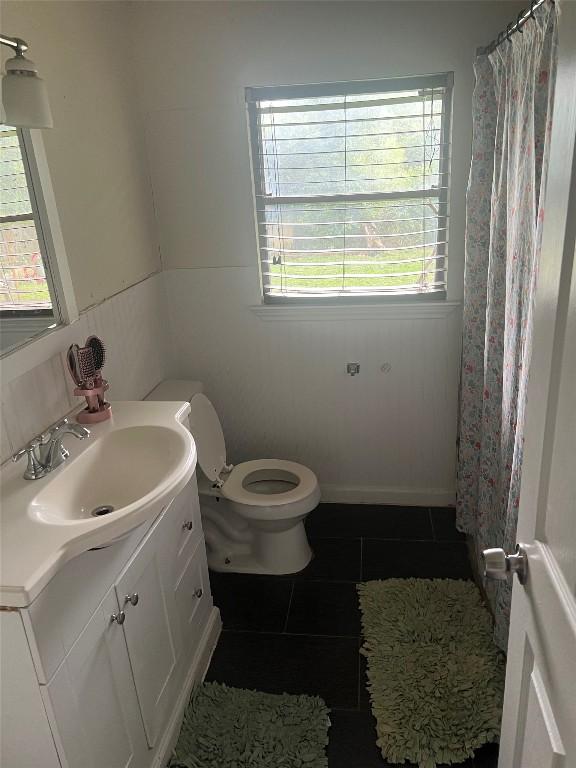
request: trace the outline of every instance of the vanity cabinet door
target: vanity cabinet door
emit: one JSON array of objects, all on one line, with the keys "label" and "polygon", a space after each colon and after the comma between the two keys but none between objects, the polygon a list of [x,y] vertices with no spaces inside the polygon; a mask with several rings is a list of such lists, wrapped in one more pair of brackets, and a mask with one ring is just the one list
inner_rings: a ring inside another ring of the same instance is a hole
[{"label": "vanity cabinet door", "polygon": [[173,554],[166,550],[171,538],[174,521],[169,507],[155,526],[153,533],[137,552],[115,584],[118,601],[125,613],[124,630],[130,661],[148,744],[153,748],[161,734],[172,708],[178,684],[178,660],[182,649],[179,634],[176,630],[178,623],[177,611],[170,581]]},{"label": "vanity cabinet door", "polygon": [[114,589],[110,590],[76,641],[49,684],[40,686],[47,710],[53,723],[55,739],[62,764],[66,768],[140,768],[149,764],[149,757],[122,628],[110,618],[119,611]]}]

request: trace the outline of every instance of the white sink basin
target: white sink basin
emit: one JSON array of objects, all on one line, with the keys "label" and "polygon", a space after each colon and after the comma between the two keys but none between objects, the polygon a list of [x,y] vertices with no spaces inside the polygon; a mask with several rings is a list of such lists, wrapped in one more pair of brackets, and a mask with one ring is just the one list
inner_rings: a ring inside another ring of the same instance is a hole
[{"label": "white sink basin", "polygon": [[150,425],[121,428],[104,435],[93,443],[73,464],[52,476],[31,502],[28,513],[47,523],[75,524],[100,517],[102,526],[136,506],[142,506],[150,495],[165,483],[175,467],[190,450],[182,434],[171,428]]},{"label": "white sink basin", "polygon": [[64,563],[86,550],[111,545],[144,522],[153,520],[182,489],[193,475],[196,463],[196,448],[192,437],[185,424],[190,408],[188,403],[143,401],[114,403],[112,420],[90,426],[90,436],[82,441],[68,435],[65,442],[71,456],[51,473],[38,480],[23,480],[23,463],[3,465],[1,473],[2,511],[0,518],[0,606],[21,607],[28,606]]}]

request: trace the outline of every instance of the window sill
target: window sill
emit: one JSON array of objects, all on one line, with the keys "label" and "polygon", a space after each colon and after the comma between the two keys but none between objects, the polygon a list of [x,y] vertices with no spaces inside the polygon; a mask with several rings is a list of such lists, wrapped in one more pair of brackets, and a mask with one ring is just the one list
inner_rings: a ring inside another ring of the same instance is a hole
[{"label": "window sill", "polygon": [[383,304],[301,305],[295,305],[263,304],[249,307],[251,311],[264,321],[337,321],[393,319],[444,319],[461,308],[461,301],[432,301],[428,302],[418,301],[412,302]]}]

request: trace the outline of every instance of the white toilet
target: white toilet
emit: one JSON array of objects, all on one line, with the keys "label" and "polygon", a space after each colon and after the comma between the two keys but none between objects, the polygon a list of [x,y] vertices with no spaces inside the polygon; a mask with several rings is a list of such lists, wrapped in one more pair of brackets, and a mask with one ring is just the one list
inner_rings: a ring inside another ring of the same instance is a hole
[{"label": "white toilet", "polygon": [[299,572],[310,562],[312,555],[303,523],[305,518],[320,502],[320,490],[316,476],[310,469],[298,463],[276,459],[265,459],[249,461],[233,466],[226,463],[225,439],[217,413],[197,382],[165,381],[149,397],[156,400],[190,400],[190,428],[196,443],[199,467],[198,484],[203,527],[207,546],[208,564],[213,570],[265,574],[285,574]]}]

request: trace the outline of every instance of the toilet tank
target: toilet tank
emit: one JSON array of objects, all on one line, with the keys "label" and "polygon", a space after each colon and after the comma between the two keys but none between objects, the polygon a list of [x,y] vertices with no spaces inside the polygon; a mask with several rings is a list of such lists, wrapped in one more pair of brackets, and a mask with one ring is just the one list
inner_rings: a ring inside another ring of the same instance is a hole
[{"label": "toilet tank", "polygon": [[[190,402],[193,396],[203,392],[203,383],[198,381],[174,379],[166,379],[159,384],[143,399],[150,401],[185,401]],[[188,419],[186,419],[186,425],[190,430]]]},{"label": "toilet tank", "polygon": [[194,395],[203,392],[203,386],[202,382],[197,381],[174,379],[163,380],[143,399],[153,401],[185,401],[190,402]]}]

